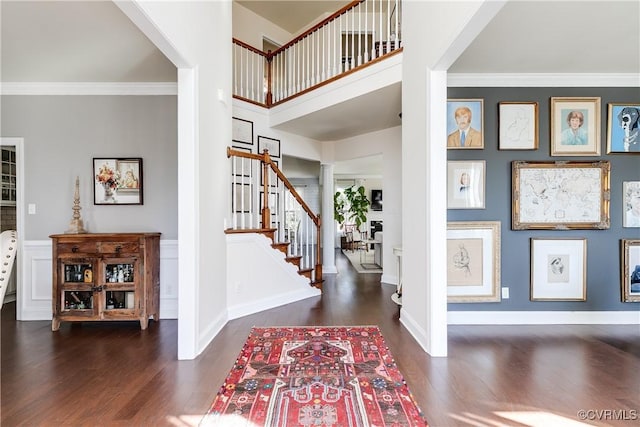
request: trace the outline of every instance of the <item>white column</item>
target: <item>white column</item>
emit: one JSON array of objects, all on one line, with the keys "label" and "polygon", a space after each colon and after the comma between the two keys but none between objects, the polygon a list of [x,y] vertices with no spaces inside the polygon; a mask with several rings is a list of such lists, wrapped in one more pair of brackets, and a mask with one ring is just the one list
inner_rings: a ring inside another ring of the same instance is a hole
[{"label": "white column", "polygon": [[322,178],[322,233],[322,250],[323,248],[322,268],[323,274],[337,273],[335,262],[335,223],[333,215],[334,207],[333,192],[334,194],[334,182],[333,178],[334,168],[334,164],[321,164]]}]

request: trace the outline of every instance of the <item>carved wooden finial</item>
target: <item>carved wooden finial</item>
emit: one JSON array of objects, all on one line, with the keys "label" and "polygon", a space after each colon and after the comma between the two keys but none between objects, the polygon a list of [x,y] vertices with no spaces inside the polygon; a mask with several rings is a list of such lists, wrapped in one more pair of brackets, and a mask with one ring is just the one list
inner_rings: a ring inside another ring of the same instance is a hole
[{"label": "carved wooden finial", "polygon": [[74,234],[87,233],[83,226],[83,221],[81,218],[80,212],[81,208],[80,204],[79,187],[79,177],[76,177],[74,197],[73,214],[72,219],[70,223],[69,229],[64,233],[69,234]]}]

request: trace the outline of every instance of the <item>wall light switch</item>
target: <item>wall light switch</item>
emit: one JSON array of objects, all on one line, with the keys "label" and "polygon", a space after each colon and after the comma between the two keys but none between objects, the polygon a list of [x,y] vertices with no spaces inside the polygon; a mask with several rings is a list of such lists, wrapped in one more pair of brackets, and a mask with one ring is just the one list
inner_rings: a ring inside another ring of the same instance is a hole
[{"label": "wall light switch", "polygon": [[501,290],[502,295],[502,299],[509,299],[509,288],[507,287],[502,287]]},{"label": "wall light switch", "polygon": [[28,213],[29,215],[33,215],[36,214],[36,205],[34,204],[28,204]]}]

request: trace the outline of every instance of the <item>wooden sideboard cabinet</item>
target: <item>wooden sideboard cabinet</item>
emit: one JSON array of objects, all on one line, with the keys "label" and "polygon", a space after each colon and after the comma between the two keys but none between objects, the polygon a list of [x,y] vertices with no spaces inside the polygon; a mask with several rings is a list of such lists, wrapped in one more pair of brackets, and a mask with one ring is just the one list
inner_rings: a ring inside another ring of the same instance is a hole
[{"label": "wooden sideboard cabinet", "polygon": [[142,329],[146,329],[150,315],[157,322],[159,318],[159,250],[160,233],[89,233],[85,234],[61,234],[51,235],[52,243],[53,291],[53,310],[52,331],[58,331],[61,321],[108,321],[139,320]]}]

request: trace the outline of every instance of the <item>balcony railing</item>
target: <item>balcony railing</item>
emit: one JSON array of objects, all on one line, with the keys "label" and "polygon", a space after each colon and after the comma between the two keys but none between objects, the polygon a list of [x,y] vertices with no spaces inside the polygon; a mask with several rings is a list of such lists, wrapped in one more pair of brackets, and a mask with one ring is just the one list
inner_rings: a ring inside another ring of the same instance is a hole
[{"label": "balcony railing", "polygon": [[256,104],[268,107],[274,106],[326,84],[401,51],[401,0],[359,0],[349,4],[275,51],[265,52],[233,38],[233,61],[234,97]]}]

